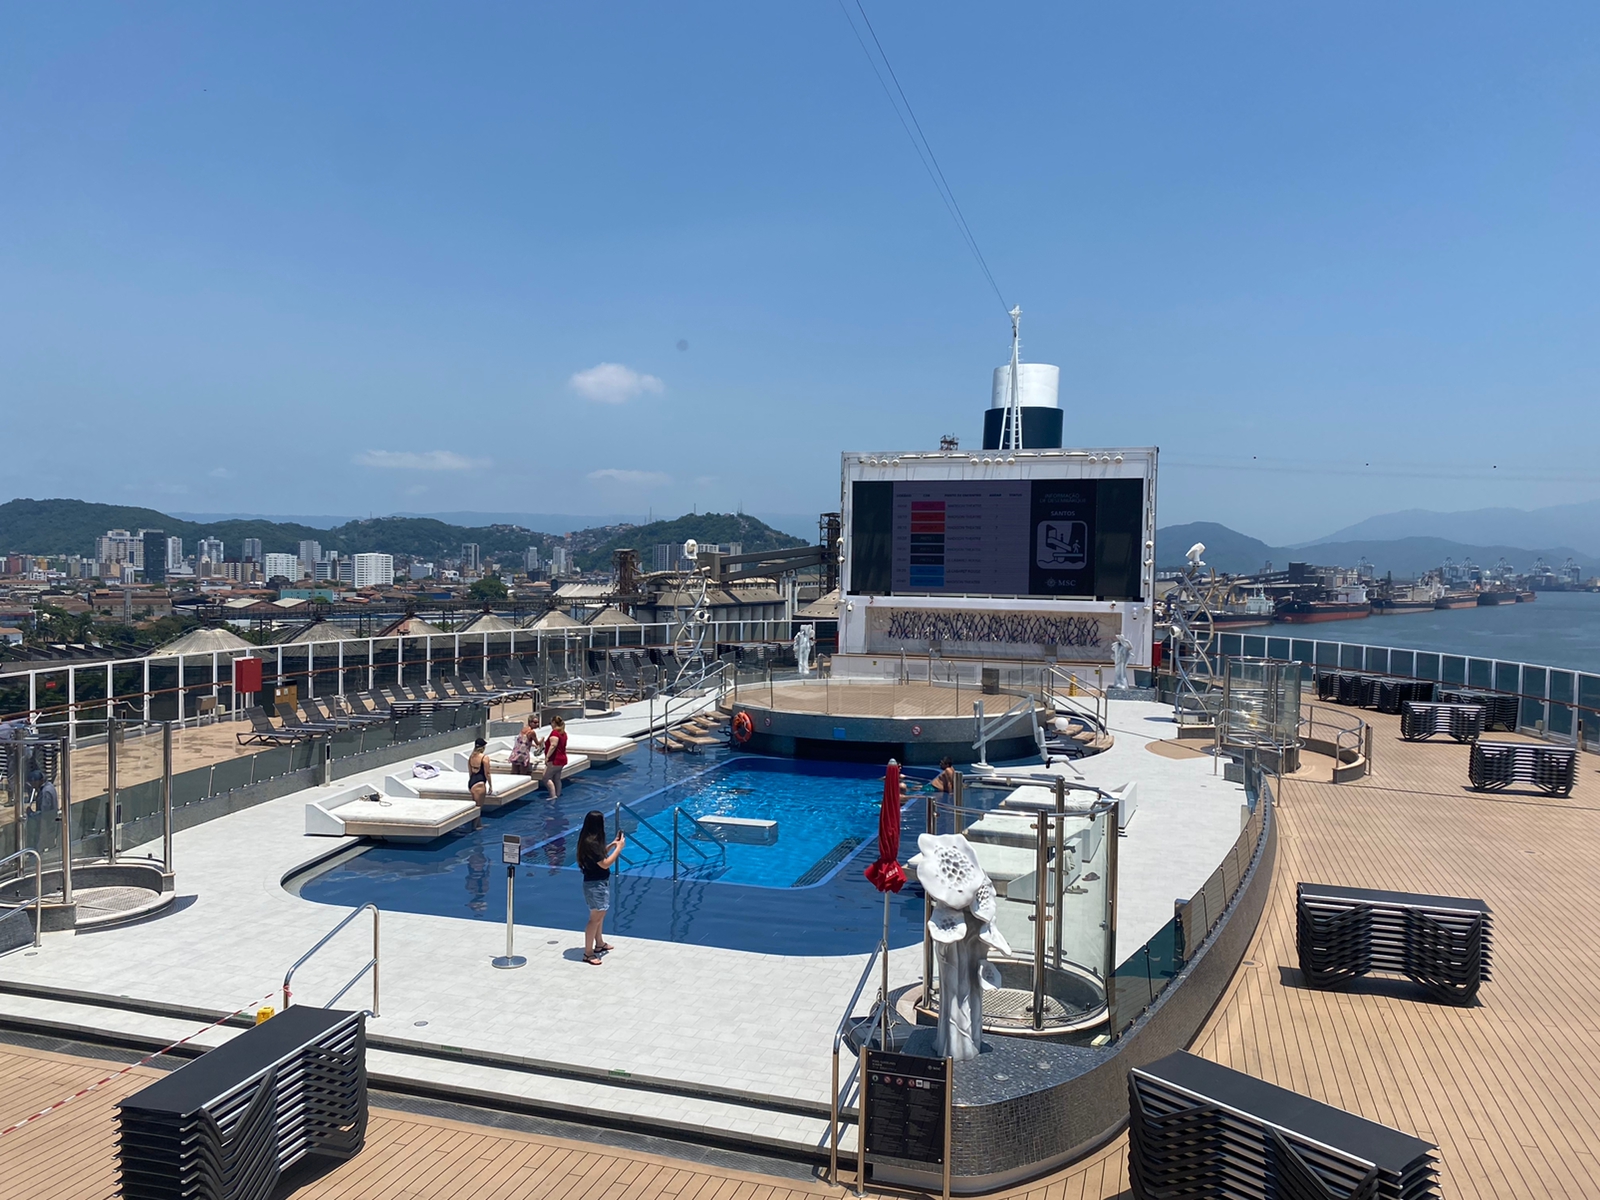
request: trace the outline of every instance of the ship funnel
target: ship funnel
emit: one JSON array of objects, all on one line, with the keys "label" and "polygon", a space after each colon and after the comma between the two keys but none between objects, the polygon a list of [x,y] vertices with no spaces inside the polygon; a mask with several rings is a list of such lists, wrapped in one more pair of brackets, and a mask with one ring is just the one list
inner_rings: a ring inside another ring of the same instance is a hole
[{"label": "ship funnel", "polygon": [[[1021,414],[1021,449],[1060,449],[1063,437],[1063,417],[1058,398],[1060,370],[1058,366],[1040,363],[1020,363],[1017,367],[1017,399]],[[985,414],[983,448],[989,451],[1013,447],[1009,421],[1012,398],[1012,365],[1008,363],[994,370],[991,406]]]}]

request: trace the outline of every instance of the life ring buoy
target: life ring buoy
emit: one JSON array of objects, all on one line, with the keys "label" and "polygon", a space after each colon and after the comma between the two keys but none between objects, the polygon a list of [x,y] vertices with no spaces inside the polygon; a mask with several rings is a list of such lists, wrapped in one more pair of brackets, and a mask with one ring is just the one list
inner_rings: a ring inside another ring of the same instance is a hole
[{"label": "life ring buoy", "polygon": [[753,721],[747,712],[741,711],[735,715],[732,724],[732,733],[735,740],[741,744],[748,742],[753,734]]}]

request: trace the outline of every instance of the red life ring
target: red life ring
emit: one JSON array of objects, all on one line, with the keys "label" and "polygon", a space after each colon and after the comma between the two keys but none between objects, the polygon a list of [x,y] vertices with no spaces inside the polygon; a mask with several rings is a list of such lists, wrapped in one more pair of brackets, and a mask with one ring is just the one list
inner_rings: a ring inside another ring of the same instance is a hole
[{"label": "red life ring", "polygon": [[748,742],[753,733],[753,721],[747,712],[741,711],[735,715],[732,724],[733,739],[741,744]]}]

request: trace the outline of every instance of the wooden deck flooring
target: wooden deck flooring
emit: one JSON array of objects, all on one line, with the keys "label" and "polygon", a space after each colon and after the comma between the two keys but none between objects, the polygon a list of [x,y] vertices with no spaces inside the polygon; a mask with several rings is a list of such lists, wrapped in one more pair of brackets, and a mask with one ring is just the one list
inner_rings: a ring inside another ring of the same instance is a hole
[{"label": "wooden deck flooring", "polygon": [[[1245,962],[1193,1047],[1200,1054],[1439,1143],[1445,1197],[1589,1197],[1600,1193],[1600,957],[1590,930],[1590,913],[1600,901],[1600,763],[1585,755],[1573,796],[1555,800],[1531,791],[1480,795],[1464,786],[1467,749],[1452,742],[1402,743],[1395,718],[1376,716],[1375,766],[1368,780],[1334,786],[1303,775],[1285,780],[1280,801],[1280,846],[1271,902]],[[671,1197],[675,1200],[779,1200],[842,1193],[825,1185],[750,1175],[606,1147],[375,1109],[364,1153],[294,1193],[305,1200],[398,1200],[415,1197],[521,1197],[572,1200]],[[1341,992],[1304,989],[1294,964],[1293,894],[1298,880],[1482,897],[1494,910],[1494,976],[1475,1007],[1460,1009],[1430,1003],[1404,981],[1370,977]],[[0,1141],[0,1200],[99,1198],[115,1195],[113,1104],[155,1074],[141,1069]],[[0,1046],[0,1128],[106,1073],[84,1059]],[[1125,1142],[1121,1138],[1087,1161],[1004,1194],[1014,1200],[1088,1200],[1126,1195]]]}]

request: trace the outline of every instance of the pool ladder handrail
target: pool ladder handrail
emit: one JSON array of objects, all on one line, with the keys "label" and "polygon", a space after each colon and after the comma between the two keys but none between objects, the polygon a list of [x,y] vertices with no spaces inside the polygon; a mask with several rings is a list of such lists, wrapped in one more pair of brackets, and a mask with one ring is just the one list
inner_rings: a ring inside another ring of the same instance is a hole
[{"label": "pool ladder handrail", "polygon": [[365,903],[348,914],[290,967],[285,975],[282,987],[282,1006],[285,1010],[290,1006],[292,995],[291,984],[294,973],[348,925],[366,911],[371,910],[373,918],[373,957],[329,1000],[321,1007],[329,1009],[370,970],[372,974],[372,1005],[367,1015],[374,1018],[379,1016],[379,980],[380,958],[379,925],[380,911],[374,903]]},{"label": "pool ladder handrail", "polygon": [[685,844],[700,858],[702,867],[712,866],[712,856],[695,843],[698,839],[684,836],[680,831],[680,818],[687,819],[704,840],[710,840],[717,848],[717,857],[722,867],[726,867],[726,841],[722,832],[707,825],[691,814],[683,812],[681,806],[675,806],[673,811],[672,861],[673,865],[672,877],[675,882],[679,874],[679,843]]},{"label": "pool ladder handrail", "polygon": [[[35,894],[31,901],[17,904],[14,910],[21,911],[31,903],[34,909],[34,939],[32,945],[36,949],[41,946],[43,905],[42,870],[42,859],[37,849],[26,847],[0,860],[0,870],[30,855],[34,858]],[[19,866],[17,874],[21,877],[22,869]]]},{"label": "pool ladder handrail", "polygon": [[[869,957],[835,1032],[832,1043],[832,1086],[830,1096],[830,1125],[829,1136],[830,1156],[829,1183],[837,1187],[838,1155],[842,1118],[850,1115],[850,1110],[840,1108],[839,1050],[848,1031],[852,1033],[877,1021],[881,1010],[888,1004],[888,997],[880,993],[867,1015],[853,1019],[852,1014],[880,956],[887,954],[887,943],[880,939]],[[858,1123],[857,1170],[854,1195],[861,1196],[864,1173],[864,1131],[859,1128],[860,1103],[853,1112]]]},{"label": "pool ladder handrail", "polygon": [[[641,828],[647,830],[660,841],[662,852],[671,852],[671,839],[649,820],[630,805],[624,802],[616,802],[615,807],[614,820],[617,833],[623,832],[621,825],[621,815],[625,810],[636,822],[635,834]],[[620,853],[616,865],[619,871],[626,861]],[[629,863],[626,865],[635,866],[639,864]]]}]

